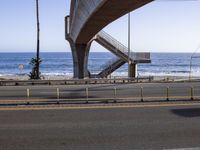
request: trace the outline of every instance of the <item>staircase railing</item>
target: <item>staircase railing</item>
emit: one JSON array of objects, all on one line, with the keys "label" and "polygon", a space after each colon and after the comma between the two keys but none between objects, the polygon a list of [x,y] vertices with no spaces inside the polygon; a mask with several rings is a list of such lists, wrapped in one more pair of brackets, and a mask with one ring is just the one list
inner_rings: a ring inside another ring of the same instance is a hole
[{"label": "staircase railing", "polygon": [[[103,31],[100,31],[96,36],[97,41],[98,42],[101,44],[101,42],[106,41],[106,43],[108,43],[118,51],[121,51],[124,55],[122,57],[126,57],[127,60],[128,56],[128,48],[117,40],[107,33]],[[107,74],[108,72],[112,72],[112,71],[117,69],[119,65],[122,65],[122,58],[120,59],[120,54],[119,57],[115,57],[110,60],[100,67],[101,71],[102,70],[99,74],[103,74],[103,73]],[[133,63],[146,63],[150,62],[150,53],[136,52],[131,52],[130,50],[130,59],[132,62]],[[121,60],[121,62],[119,61]],[[101,39],[103,40],[100,40]]]},{"label": "staircase railing", "polygon": [[130,54],[130,58],[136,61],[139,60],[150,60],[150,52],[131,52]]},{"label": "staircase railing", "polygon": [[116,57],[110,60],[99,68],[102,70],[99,74],[102,78],[102,74],[103,76],[104,77],[105,77],[111,73],[122,65],[121,63],[124,61],[120,59],[121,58]]},{"label": "staircase railing", "polygon": [[[114,46],[117,50],[121,51],[128,56],[128,48],[117,40],[110,35],[104,31],[102,31],[98,33],[97,36],[99,36],[99,37],[104,39],[109,43]],[[130,51],[130,57],[132,61],[137,60],[150,60],[150,53],[134,52]]]},{"label": "staircase railing", "polygon": [[125,53],[128,53],[128,48],[117,40],[107,33],[103,31],[99,32],[97,36],[99,35],[101,37],[105,39],[111,44],[114,46],[115,46],[115,48]]},{"label": "staircase railing", "polygon": [[115,57],[113,58],[110,60],[109,60],[104,64],[99,67],[101,68],[99,69],[104,70],[109,67],[115,62],[120,59],[117,57]]}]

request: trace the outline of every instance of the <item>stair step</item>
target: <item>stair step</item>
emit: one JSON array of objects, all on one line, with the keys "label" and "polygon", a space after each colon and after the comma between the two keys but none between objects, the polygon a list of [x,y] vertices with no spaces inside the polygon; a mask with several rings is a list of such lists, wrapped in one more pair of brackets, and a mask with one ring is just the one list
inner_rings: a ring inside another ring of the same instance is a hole
[{"label": "stair step", "polygon": [[124,64],[129,61],[129,57],[131,62],[136,64],[139,63],[149,63],[151,62],[150,57],[150,53],[138,53],[130,52],[130,56],[128,56],[128,48],[114,38],[110,35],[103,31],[100,31],[96,36],[94,40],[105,48],[107,49],[118,57],[117,59],[107,62],[105,66],[104,64],[103,70],[96,76],[102,78],[109,76],[107,75],[109,75]]}]

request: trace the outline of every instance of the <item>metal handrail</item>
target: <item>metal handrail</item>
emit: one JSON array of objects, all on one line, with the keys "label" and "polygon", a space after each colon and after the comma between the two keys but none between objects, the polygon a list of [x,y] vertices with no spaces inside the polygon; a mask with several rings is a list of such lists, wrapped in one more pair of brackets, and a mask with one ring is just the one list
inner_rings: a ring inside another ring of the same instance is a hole
[{"label": "metal handrail", "polygon": [[[116,50],[120,51],[126,55],[127,55],[128,58],[128,48],[117,40],[110,35],[104,31],[100,31],[96,36],[98,37],[96,38],[100,38],[105,40],[113,46],[114,46]],[[131,51],[130,56],[131,61],[144,60],[150,60],[150,53],[138,53],[132,52]],[[120,58],[116,57],[106,62],[104,65],[100,66],[100,70],[101,69],[105,70],[109,68],[111,69],[113,68],[115,64],[119,59]]]},{"label": "metal handrail", "polygon": [[135,53],[131,53],[130,57],[135,60],[150,60],[150,52],[133,52]]},{"label": "metal handrail", "polygon": [[[121,51],[128,56],[128,48],[117,40],[110,35],[104,31],[102,31],[98,33],[97,36],[101,37],[99,38],[103,38],[105,39],[118,50]],[[145,53],[147,52],[143,53],[131,52],[130,59],[131,57],[132,61],[137,60],[149,60],[150,58],[150,53]]]},{"label": "metal handrail", "polygon": [[115,57],[113,58],[105,63],[106,64],[101,65],[100,68],[104,70],[110,66],[112,66],[112,64],[118,60],[120,59],[117,57]]},{"label": "metal handrail", "polygon": [[115,39],[110,35],[104,31],[102,31],[98,33],[99,36],[104,38],[110,43],[114,46],[115,46],[115,48],[125,53],[128,53],[128,48],[117,40]]},{"label": "metal handrail", "polygon": [[[134,60],[149,60],[150,56],[150,53],[132,53],[131,59],[132,58]],[[120,59],[117,57],[115,57],[113,58],[112,59],[108,61],[104,64],[100,66],[100,69],[104,70],[108,68],[110,66],[112,68],[114,63]]]}]

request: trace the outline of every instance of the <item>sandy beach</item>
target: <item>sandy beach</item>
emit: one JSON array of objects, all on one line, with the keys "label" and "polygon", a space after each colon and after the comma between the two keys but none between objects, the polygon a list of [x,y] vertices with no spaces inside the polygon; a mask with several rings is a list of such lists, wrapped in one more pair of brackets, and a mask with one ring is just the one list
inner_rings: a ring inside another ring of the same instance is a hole
[{"label": "sandy beach", "polygon": [[[72,79],[72,76],[62,75],[42,75],[42,80],[65,80]],[[4,76],[0,76],[0,80],[29,80],[29,76],[27,75],[8,75]]]},{"label": "sandy beach", "polygon": [[[170,81],[185,80],[189,80],[189,76],[141,76],[138,78],[153,78],[154,81]],[[66,80],[73,79],[73,76],[67,75],[42,75],[42,80]],[[0,76],[0,80],[29,80],[29,76],[25,74],[21,74],[23,75],[4,75]],[[114,79],[127,78],[127,76],[111,76],[107,79]],[[199,79],[199,77],[193,77],[190,79]]]}]

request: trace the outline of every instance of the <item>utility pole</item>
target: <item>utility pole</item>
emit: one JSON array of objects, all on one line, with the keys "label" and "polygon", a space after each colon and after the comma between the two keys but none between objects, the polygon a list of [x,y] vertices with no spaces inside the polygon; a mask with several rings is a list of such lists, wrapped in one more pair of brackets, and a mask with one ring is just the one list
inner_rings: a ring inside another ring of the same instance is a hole
[{"label": "utility pole", "polygon": [[40,63],[40,30],[39,15],[39,4],[38,0],[36,0],[36,9],[37,23],[37,47],[36,62],[36,79],[40,79],[39,73]]}]

